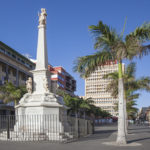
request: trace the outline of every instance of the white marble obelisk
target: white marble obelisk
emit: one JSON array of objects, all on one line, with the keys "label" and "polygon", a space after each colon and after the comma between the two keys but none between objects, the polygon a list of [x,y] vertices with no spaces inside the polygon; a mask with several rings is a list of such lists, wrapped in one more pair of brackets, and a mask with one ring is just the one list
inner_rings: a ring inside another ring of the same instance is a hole
[{"label": "white marble obelisk", "polygon": [[34,84],[34,94],[36,93],[40,94],[41,93],[49,93],[50,91],[50,75],[48,69],[48,61],[47,50],[46,33],[46,18],[47,14],[45,9],[42,8],[41,10],[41,14],[39,16],[38,36],[37,53],[37,59],[36,68],[33,72]]},{"label": "white marble obelisk", "polygon": [[46,15],[47,17],[46,11],[45,9],[41,9],[42,12],[41,13],[39,16],[39,24],[38,28],[39,28],[38,34],[38,38],[37,53],[37,59],[36,70],[40,70],[44,69],[42,70],[46,69],[47,71],[48,65],[47,49],[46,33]]},{"label": "white marble obelisk", "polygon": [[[48,58],[47,53],[46,32],[46,18],[47,14],[45,9],[41,8],[41,13],[39,16],[38,36],[37,53],[37,61],[35,70],[32,71],[33,75],[33,81],[31,81],[31,77],[27,82],[27,87],[28,93],[25,94],[19,102],[19,103],[16,107],[16,116],[20,116],[20,118],[16,124],[15,129],[16,131],[21,130],[20,132],[25,132],[25,130],[30,130],[35,132],[35,126],[36,124],[36,129],[38,132],[41,131],[48,135],[52,133],[47,129],[51,128],[50,126],[49,128],[49,124],[53,123],[52,120],[45,119],[46,114],[47,115],[52,116],[50,115],[56,116],[55,124],[56,122],[57,126],[52,127],[54,130],[56,127],[60,129],[60,133],[64,129],[64,125],[62,124],[62,120],[64,123],[63,116],[66,115],[66,109],[67,108],[64,104],[63,98],[50,92],[50,73],[48,70]],[[42,122],[35,122],[34,119],[31,119],[30,116],[33,118],[33,115],[41,116]],[[29,120],[25,125],[23,119],[21,116],[25,117],[28,116]],[[32,86],[32,82],[33,84],[33,89]]]}]

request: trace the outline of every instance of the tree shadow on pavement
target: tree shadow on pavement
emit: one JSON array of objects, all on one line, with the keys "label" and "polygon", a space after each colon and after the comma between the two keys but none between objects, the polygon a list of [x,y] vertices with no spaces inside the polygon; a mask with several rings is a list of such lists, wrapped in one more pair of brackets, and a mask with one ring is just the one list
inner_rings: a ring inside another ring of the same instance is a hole
[{"label": "tree shadow on pavement", "polygon": [[150,137],[145,137],[147,138],[141,138],[128,141],[128,143],[131,143],[141,141],[146,140],[150,140]]},{"label": "tree shadow on pavement", "polygon": [[130,130],[129,135],[131,134],[135,134],[144,133],[150,133],[150,131],[146,131],[148,130],[144,131],[137,131],[133,132],[135,131],[131,131]]},{"label": "tree shadow on pavement", "polygon": [[130,129],[130,128],[127,130],[136,130],[145,129],[149,129],[149,127],[135,127],[137,128],[134,128]]},{"label": "tree shadow on pavement", "polygon": [[118,130],[96,130],[98,131],[94,131],[96,132],[92,135],[85,137],[79,138],[79,141],[86,141],[91,140],[102,139],[106,139],[107,138],[115,132]]},{"label": "tree shadow on pavement", "polygon": [[140,128],[134,127],[136,128],[133,128],[129,129],[131,128],[128,129],[129,133],[129,134],[133,134],[146,133],[150,133],[150,128],[148,127],[138,127]]}]

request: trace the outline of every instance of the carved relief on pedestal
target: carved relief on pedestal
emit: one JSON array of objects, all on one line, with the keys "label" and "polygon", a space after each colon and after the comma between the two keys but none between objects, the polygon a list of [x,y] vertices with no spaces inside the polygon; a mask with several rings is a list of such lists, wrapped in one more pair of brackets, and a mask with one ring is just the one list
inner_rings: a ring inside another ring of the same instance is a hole
[{"label": "carved relief on pedestal", "polygon": [[48,91],[49,93],[49,83],[46,77],[45,79],[44,77],[43,82],[43,86],[47,93]]}]

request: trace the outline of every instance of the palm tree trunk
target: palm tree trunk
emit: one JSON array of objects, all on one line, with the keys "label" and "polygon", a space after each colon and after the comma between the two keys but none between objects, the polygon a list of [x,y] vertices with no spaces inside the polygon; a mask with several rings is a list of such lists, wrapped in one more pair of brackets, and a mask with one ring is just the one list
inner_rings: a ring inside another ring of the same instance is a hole
[{"label": "palm tree trunk", "polygon": [[126,94],[126,90],[124,88],[124,107],[125,121],[125,132],[127,136],[128,132],[128,127],[127,125],[128,121],[127,111],[127,107],[126,103],[127,105]]},{"label": "palm tree trunk", "polygon": [[117,141],[116,141],[118,145],[126,144],[126,140],[125,127],[125,114],[124,109],[125,111],[124,106],[124,102],[125,104],[124,99],[124,87],[122,73],[122,63],[121,60],[118,64],[118,71],[119,75],[118,86],[118,91],[119,101],[118,110],[119,114],[118,119],[118,130]]},{"label": "palm tree trunk", "polygon": [[16,107],[17,103],[17,100],[14,100],[14,104]]},{"label": "palm tree trunk", "polygon": [[128,118],[126,104],[127,103],[126,98],[124,102],[126,102],[124,104],[124,108],[125,120],[125,132],[127,136],[128,133]]},{"label": "palm tree trunk", "polygon": [[126,90],[124,88],[124,107],[125,121],[125,130],[126,136],[128,133],[128,120],[127,107],[127,101],[126,94]]},{"label": "palm tree trunk", "polygon": [[128,128],[129,124],[128,121],[128,114],[126,110],[126,130],[127,128],[126,136],[128,133]]}]

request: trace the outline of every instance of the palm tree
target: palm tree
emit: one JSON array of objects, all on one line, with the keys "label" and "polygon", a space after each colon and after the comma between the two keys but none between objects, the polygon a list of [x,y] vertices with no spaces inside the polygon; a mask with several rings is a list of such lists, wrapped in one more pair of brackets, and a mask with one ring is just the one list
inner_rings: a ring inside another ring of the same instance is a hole
[{"label": "palm tree", "polygon": [[[125,108],[125,117],[126,123],[125,130],[126,134],[129,132],[127,131],[128,125],[128,114],[126,108],[129,103],[132,103],[128,101],[130,101],[138,98],[137,95],[139,96],[138,94],[134,94],[135,91],[140,90],[145,90],[150,91],[150,78],[148,77],[143,77],[139,79],[135,79],[136,64],[132,62],[127,67],[123,75],[124,83],[124,88]],[[111,92],[113,97],[115,98],[118,97],[118,85],[117,87],[118,79],[118,72],[114,72],[109,74],[108,74],[103,77],[106,78],[111,78],[112,80],[109,85],[108,83],[107,90],[107,91]]]},{"label": "palm tree", "polygon": [[69,109],[68,110],[68,114],[75,114],[75,115],[77,119],[80,109],[81,99],[78,97],[73,97],[68,94],[64,93],[63,95],[64,101],[66,105]]},{"label": "palm tree", "polygon": [[77,96],[72,96],[68,94],[63,91],[60,91],[56,94],[58,94],[64,98],[64,101],[66,105],[69,109],[68,108],[68,113],[75,114],[76,118],[77,118],[79,114],[83,111],[84,115],[85,118],[86,112],[87,111],[90,109],[90,103],[93,102],[89,99],[85,99],[84,101],[84,99]]},{"label": "palm tree", "polygon": [[[145,90],[149,92],[150,90],[150,77],[142,77],[138,79],[135,78],[136,66],[137,65],[133,62],[131,63],[127,66],[123,75],[124,83],[124,89],[126,96],[124,97],[126,97],[131,94],[130,93],[134,92],[138,90]],[[106,91],[111,92],[112,97],[116,98],[117,96],[118,98],[118,77],[119,79],[118,74],[118,72],[114,72],[112,73],[111,73],[104,75],[104,78],[108,78],[112,79],[110,83],[107,86],[107,87]]]},{"label": "palm tree", "polygon": [[133,101],[128,101],[127,104],[127,110],[128,118],[131,119],[135,119],[135,115],[137,114],[138,110],[136,107],[133,106],[137,105],[136,102],[137,101],[131,100]]},{"label": "palm tree", "polygon": [[16,105],[22,96],[27,92],[25,87],[24,86],[20,86],[18,87],[14,86],[11,82],[6,82],[5,84],[0,86],[0,99],[5,103],[9,103],[9,102],[13,101],[15,102],[15,106]]},{"label": "palm tree", "polygon": [[124,89],[123,78],[122,65],[122,61],[125,59],[132,59],[136,56],[140,56],[140,57],[147,54],[148,53],[150,49],[150,45],[146,45],[147,41],[149,41],[150,39],[150,23],[146,23],[141,26],[137,28],[136,28],[134,32],[132,32],[124,37],[123,35],[124,33],[124,28],[122,33],[118,34],[115,29],[112,28],[100,21],[97,26],[93,25],[89,26],[90,31],[93,33],[95,40],[94,48],[98,50],[95,54],[82,57],[79,57],[76,62],[74,69],[74,71],[79,72],[82,77],[87,77],[94,71],[99,67],[103,65],[108,61],[113,61],[117,60],[118,62],[118,86],[119,108],[118,127],[117,144],[121,145],[122,144],[126,144],[125,125],[124,101]]},{"label": "palm tree", "polygon": [[111,115],[107,112],[98,107],[97,108],[94,104],[93,106],[93,100],[90,98],[85,99],[81,98],[80,98],[77,96],[72,96],[68,94],[63,91],[60,91],[56,93],[64,98],[64,101],[66,105],[69,109],[68,110],[68,114],[75,114],[76,117],[76,119],[79,114],[81,115],[82,113],[85,119],[86,114],[87,115],[90,117],[92,116],[95,117],[110,117]]},{"label": "palm tree", "polygon": [[83,99],[82,97],[81,100],[82,100],[80,104],[80,108],[83,113],[84,119],[86,118],[86,114],[90,109],[91,111],[91,104],[94,102],[90,99],[92,98]]},{"label": "palm tree", "polygon": [[[135,99],[138,99],[139,97],[139,93],[133,94],[134,93],[129,93],[132,95],[128,95],[126,98],[126,105],[127,119],[129,119],[133,118],[135,114],[136,114],[138,109],[135,107],[133,106],[137,105]],[[116,103],[115,107],[114,105],[114,110],[117,111],[118,111],[118,103]]]}]

